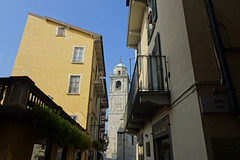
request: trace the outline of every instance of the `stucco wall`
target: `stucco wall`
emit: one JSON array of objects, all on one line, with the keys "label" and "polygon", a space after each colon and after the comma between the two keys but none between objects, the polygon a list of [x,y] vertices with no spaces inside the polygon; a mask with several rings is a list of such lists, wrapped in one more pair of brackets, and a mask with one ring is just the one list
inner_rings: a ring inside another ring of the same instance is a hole
[{"label": "stucco wall", "polygon": [[[31,15],[29,15],[27,21],[13,69],[12,76],[29,76],[44,93],[51,96],[55,102],[71,115],[76,114],[78,115],[79,122],[82,127],[86,129],[86,121],[89,96],[90,75],[92,63],[93,43],[93,39],[88,35],[73,29],[66,29],[66,36],[62,37],[56,36],[56,28],[60,25],[51,21],[46,21]],[[69,74],[80,74],[82,75],[80,87],[80,95],[69,95],[67,94],[69,79]],[[73,48],[75,46],[85,46],[83,64],[72,64]]]},{"label": "stucco wall", "polygon": [[[152,38],[149,44],[149,53],[151,53],[155,45],[155,38],[158,31],[160,35],[160,39],[162,55],[167,56],[168,63],[168,67],[170,74],[171,103],[178,99],[181,95],[195,83],[195,77],[193,68],[192,57],[189,42],[182,1],[157,1],[158,20],[157,19]],[[186,98],[180,99],[181,103],[177,102],[174,107],[165,112],[161,111],[155,113],[151,122],[147,124],[143,130],[143,135],[148,134],[148,138],[144,136],[144,146],[147,141],[150,141],[151,154],[150,158],[146,156],[146,146],[144,149],[144,158],[148,160],[154,159],[152,132],[152,125],[169,113],[169,116],[171,126],[170,130],[173,149],[173,155],[174,159],[196,159],[197,156],[199,159],[207,159],[206,147],[205,144],[199,105],[197,93],[196,91]],[[142,32],[142,38],[146,39],[146,38]],[[148,47],[142,45],[143,50]],[[146,30],[145,27],[141,30]]]}]

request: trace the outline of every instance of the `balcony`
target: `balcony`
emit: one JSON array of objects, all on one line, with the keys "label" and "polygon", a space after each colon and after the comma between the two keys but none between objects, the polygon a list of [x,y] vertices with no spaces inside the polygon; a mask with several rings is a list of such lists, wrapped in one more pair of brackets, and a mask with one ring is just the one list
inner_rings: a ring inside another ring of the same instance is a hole
[{"label": "balcony", "polygon": [[105,122],[100,122],[99,127],[100,128],[105,128]]},{"label": "balcony", "polygon": [[128,4],[129,6],[128,26],[127,35],[127,46],[130,48],[137,49],[138,43],[140,39],[141,31],[142,24],[145,11],[146,5],[147,0],[130,0]]},{"label": "balcony", "polygon": [[132,79],[130,89],[128,96],[128,100],[127,105],[125,111],[125,131],[135,133],[139,131],[140,128],[143,128],[144,122],[151,120],[151,117],[154,111],[164,108],[162,107],[167,107],[170,103],[170,95],[169,82],[167,66],[167,60],[166,56],[155,56],[149,55],[151,56],[138,56],[136,60]]},{"label": "balcony", "polygon": [[107,98],[100,98],[100,108],[108,108]]},{"label": "balcony", "polygon": [[105,88],[104,84],[105,86],[104,80],[105,80],[102,76],[101,74],[96,74],[95,78],[94,83],[95,90],[97,94],[98,99],[99,98],[103,97],[105,93],[103,92],[105,92],[104,88]]},{"label": "balcony", "polygon": [[101,108],[101,112],[100,110],[101,115],[106,115],[106,108]]},{"label": "balcony", "polygon": [[[0,78],[0,103],[1,109],[8,110],[12,109],[11,110],[13,111],[8,113],[10,114],[6,114],[0,117],[0,120],[17,120],[21,121],[22,120],[17,118],[22,118],[28,122],[27,116],[26,115],[24,119],[23,117],[27,109],[31,109],[32,108],[37,104],[43,107],[48,107],[52,109],[57,111],[61,117],[69,121],[71,124],[76,126],[83,131],[85,131],[82,127],[63,110],[62,107],[58,106],[55,102],[52,101],[50,97],[44,94],[34,83],[31,79],[25,76],[21,76],[19,77]],[[23,115],[19,116],[21,114],[19,113],[24,113]]]}]

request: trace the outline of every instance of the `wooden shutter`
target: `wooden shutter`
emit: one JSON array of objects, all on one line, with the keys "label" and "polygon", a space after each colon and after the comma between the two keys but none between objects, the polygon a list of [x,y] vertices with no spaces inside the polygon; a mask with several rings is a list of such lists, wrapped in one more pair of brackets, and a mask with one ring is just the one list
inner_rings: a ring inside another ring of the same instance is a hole
[{"label": "wooden shutter", "polygon": [[157,73],[158,85],[160,90],[164,90],[164,80],[163,71],[162,56],[161,50],[160,39],[160,35],[158,31],[155,39],[155,49],[157,50],[155,50],[157,58],[156,60],[157,64],[157,71],[158,69]]}]

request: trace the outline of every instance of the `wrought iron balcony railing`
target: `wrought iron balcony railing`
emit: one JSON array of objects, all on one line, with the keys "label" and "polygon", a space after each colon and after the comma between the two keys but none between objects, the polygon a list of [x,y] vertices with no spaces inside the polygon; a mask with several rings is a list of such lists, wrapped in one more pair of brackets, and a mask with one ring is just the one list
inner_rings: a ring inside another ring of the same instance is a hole
[{"label": "wrought iron balcony railing", "polygon": [[[149,56],[138,56],[136,59],[134,70],[130,86],[130,90],[128,96],[128,100],[125,112],[125,121],[127,118],[127,121],[132,113],[133,115],[133,107],[136,107],[136,105],[141,105],[141,101],[151,101],[154,103],[162,105],[168,104],[169,98],[170,89],[169,88],[169,76],[167,64],[167,60],[166,56],[147,55]],[[161,103],[161,96],[163,97]],[[154,100],[154,98],[159,100]]]},{"label": "wrought iron balcony railing", "polygon": [[101,108],[100,111],[101,115],[105,115],[106,113],[106,108]]}]

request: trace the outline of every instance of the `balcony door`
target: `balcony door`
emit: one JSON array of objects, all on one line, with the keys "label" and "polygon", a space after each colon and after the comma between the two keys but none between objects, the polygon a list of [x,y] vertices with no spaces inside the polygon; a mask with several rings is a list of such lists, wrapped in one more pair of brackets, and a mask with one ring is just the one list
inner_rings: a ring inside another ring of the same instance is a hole
[{"label": "balcony door", "polygon": [[163,90],[164,90],[164,83],[163,70],[162,57],[161,53],[159,33],[158,33],[155,39],[155,45],[153,49],[152,53],[148,58],[148,81],[149,89],[154,91]]}]

